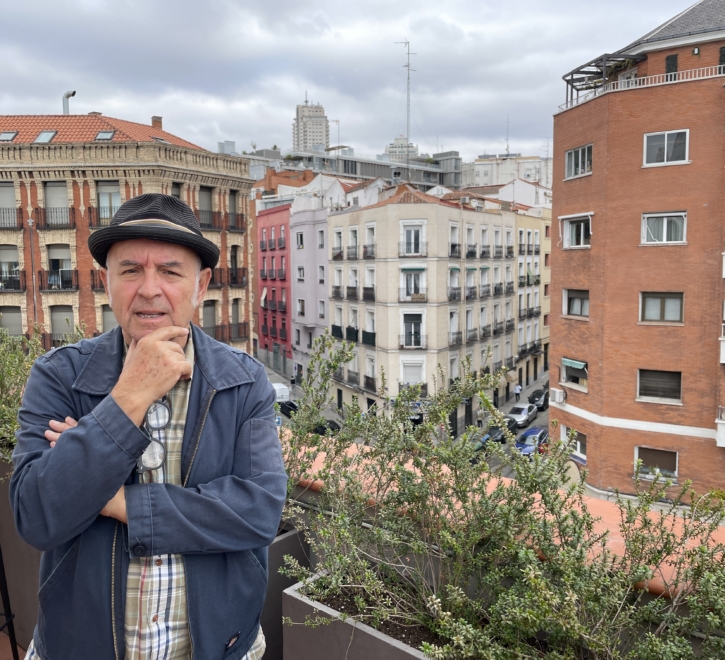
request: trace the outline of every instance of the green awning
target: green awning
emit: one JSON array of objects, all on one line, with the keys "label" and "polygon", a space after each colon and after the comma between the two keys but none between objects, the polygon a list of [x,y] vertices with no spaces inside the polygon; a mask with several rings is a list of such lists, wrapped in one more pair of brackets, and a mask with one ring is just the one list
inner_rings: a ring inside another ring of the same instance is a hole
[{"label": "green awning", "polygon": [[562,357],[562,363],[566,366],[578,369],[585,370],[587,367],[587,363],[567,358]]},{"label": "green awning", "polygon": [[425,266],[422,266],[418,267],[402,267],[400,270],[404,272],[420,272],[425,271],[426,267]]},{"label": "green awning", "polygon": [[454,271],[458,271],[461,269],[458,267],[452,266],[448,268],[450,269],[448,270]]}]

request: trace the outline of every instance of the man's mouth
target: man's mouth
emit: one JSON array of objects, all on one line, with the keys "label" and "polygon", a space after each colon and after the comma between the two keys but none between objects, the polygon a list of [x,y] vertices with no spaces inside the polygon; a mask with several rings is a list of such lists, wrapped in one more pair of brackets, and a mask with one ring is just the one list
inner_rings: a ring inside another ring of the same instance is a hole
[{"label": "man's mouth", "polygon": [[149,319],[151,320],[160,318],[166,315],[161,312],[136,312],[136,316],[143,319]]}]

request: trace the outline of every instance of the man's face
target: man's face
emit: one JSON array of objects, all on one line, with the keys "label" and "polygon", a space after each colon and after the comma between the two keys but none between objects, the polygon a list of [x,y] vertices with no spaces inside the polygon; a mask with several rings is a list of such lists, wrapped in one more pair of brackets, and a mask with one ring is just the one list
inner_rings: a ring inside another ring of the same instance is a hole
[{"label": "man's face", "polygon": [[[108,252],[105,270],[101,269],[101,277],[109,297],[109,302],[128,344],[133,339],[139,340],[157,328],[169,326],[188,327],[199,301],[204,298],[211,275],[209,268],[199,271],[199,256],[192,250],[184,246],[145,239],[134,239],[113,244]],[[185,338],[177,340],[183,347],[186,342]]]}]

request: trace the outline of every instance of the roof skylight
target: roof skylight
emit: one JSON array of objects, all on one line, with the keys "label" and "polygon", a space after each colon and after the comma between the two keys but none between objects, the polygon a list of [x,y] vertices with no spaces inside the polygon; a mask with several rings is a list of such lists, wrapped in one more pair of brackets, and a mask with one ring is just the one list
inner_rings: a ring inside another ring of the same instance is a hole
[{"label": "roof skylight", "polygon": [[47,130],[45,131],[41,131],[35,140],[35,143],[50,143],[57,133],[57,130]]},{"label": "roof skylight", "polygon": [[95,140],[105,141],[107,140],[111,140],[115,134],[115,130],[102,130],[96,135]]},{"label": "roof skylight", "polygon": [[12,142],[17,135],[19,131],[2,131],[0,134],[0,142]]}]

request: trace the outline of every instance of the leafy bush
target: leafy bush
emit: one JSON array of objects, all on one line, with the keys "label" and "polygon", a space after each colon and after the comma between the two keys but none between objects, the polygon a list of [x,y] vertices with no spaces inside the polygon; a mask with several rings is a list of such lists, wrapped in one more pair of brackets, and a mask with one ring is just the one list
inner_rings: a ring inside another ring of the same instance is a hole
[{"label": "leafy bush", "polygon": [[[282,436],[290,482],[290,497],[285,516],[306,534],[318,563],[311,572],[290,560],[285,573],[305,582],[304,592],[322,602],[344,596],[355,603],[355,611],[345,614],[376,627],[388,622],[404,626],[423,626],[439,636],[421,647],[430,657],[443,659],[594,658],[664,658],[725,657],[725,578],[724,547],[714,537],[724,518],[722,498],[715,494],[698,496],[685,485],[667,501],[673,484],[660,480],[642,482],[638,499],[617,497],[621,521],[619,529],[603,531],[588,509],[583,480],[570,481],[567,468],[573,440],[551,443],[547,453],[525,458],[515,451],[509,456],[496,442],[477,452],[480,429],[468,428],[459,439],[452,437],[447,419],[468,397],[479,396],[495,420],[502,417],[487,397],[501,374],[472,374],[464,364],[462,378],[449,388],[438,387],[427,403],[423,424],[415,425],[410,416],[421,390],[411,386],[394,399],[386,398],[384,373],[380,393],[385,403],[376,414],[364,413],[356,403],[344,408],[342,428],[333,438],[313,434],[328,400],[332,374],[352,356],[348,345],[337,348],[328,335],[316,343],[299,410]],[[622,537],[622,551],[612,552],[611,536]],[[503,466],[514,469],[515,479],[502,479]],[[316,479],[325,484],[321,491],[311,489]],[[317,617],[306,622],[318,626],[326,620]]]}]

